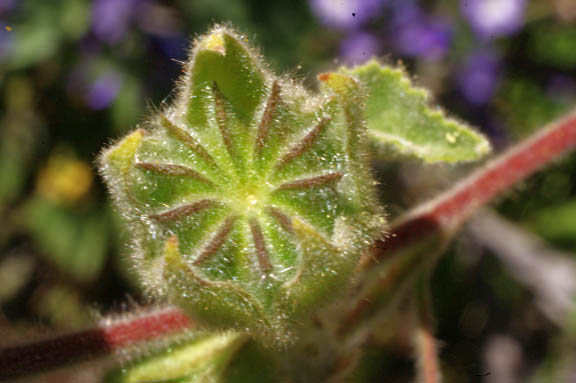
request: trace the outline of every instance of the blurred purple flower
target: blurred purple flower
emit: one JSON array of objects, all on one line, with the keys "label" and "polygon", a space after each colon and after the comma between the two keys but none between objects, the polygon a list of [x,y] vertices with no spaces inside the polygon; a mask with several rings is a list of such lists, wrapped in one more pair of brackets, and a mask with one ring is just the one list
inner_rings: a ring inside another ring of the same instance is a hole
[{"label": "blurred purple flower", "polygon": [[347,38],[342,41],[340,48],[340,56],[346,64],[353,65],[362,63],[374,56],[378,54],[379,43],[375,36],[366,32],[357,32],[347,36]]},{"label": "blurred purple flower", "polygon": [[576,79],[573,77],[561,74],[553,74],[547,83],[546,90],[549,96],[555,99],[564,100],[569,100],[571,103],[575,97],[576,99]]},{"label": "blurred purple flower", "polygon": [[14,0],[0,0],[0,14],[11,10],[15,8],[16,4],[16,1]]},{"label": "blurred purple flower", "polygon": [[85,102],[92,110],[101,110],[107,108],[116,98],[122,86],[123,80],[122,76],[116,71],[109,70],[109,71],[103,73],[91,83],[88,86],[85,92]]},{"label": "blurred purple flower", "polygon": [[437,18],[425,14],[419,7],[410,4],[396,5],[393,16],[394,18],[390,34],[394,48],[399,53],[406,56],[436,59],[444,55],[449,48],[451,43],[452,35],[451,27],[449,23]]},{"label": "blurred purple flower", "polygon": [[142,0],[95,0],[92,7],[92,30],[95,36],[101,41],[111,44],[117,43],[125,34],[129,27],[132,20],[140,5],[138,4]]},{"label": "blurred purple flower", "polygon": [[466,18],[477,35],[483,38],[487,38],[510,35],[517,31],[522,25],[523,21],[525,5],[525,0],[461,0],[461,10],[465,18]]},{"label": "blurred purple flower", "polygon": [[185,61],[186,57],[187,48],[189,44],[188,38],[184,35],[176,35],[174,36],[151,36],[150,41],[153,48],[157,48],[168,58],[173,61],[175,60],[180,61]]},{"label": "blurred purple flower", "polygon": [[480,106],[486,104],[490,101],[498,87],[501,71],[501,66],[500,57],[494,52],[490,50],[484,49],[475,52],[468,57],[462,68],[458,71],[456,79],[458,87],[463,96],[472,104]]},{"label": "blurred purple flower", "polygon": [[148,2],[141,9],[136,20],[137,25],[142,32],[146,33],[149,37],[152,48],[161,50],[164,55],[172,60],[185,60],[189,41],[188,37],[184,29],[184,21],[179,13],[173,8],[158,3]]},{"label": "blurred purple flower", "polygon": [[4,59],[9,57],[13,44],[13,31],[9,31],[6,29],[8,25],[0,21],[0,60],[4,60]]},{"label": "blurred purple flower", "polygon": [[382,6],[388,0],[309,0],[310,5],[313,13],[321,22],[331,27],[339,29],[353,29],[358,27],[377,16]]}]

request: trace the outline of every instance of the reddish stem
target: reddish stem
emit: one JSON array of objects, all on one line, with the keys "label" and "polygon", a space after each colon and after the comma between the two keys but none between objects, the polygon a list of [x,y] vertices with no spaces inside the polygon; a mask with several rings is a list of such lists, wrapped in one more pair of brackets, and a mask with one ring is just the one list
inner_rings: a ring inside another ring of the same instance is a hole
[{"label": "reddish stem", "polygon": [[[564,118],[551,124],[523,142],[516,145],[470,175],[450,189],[431,201],[413,210],[392,224],[390,235],[385,239],[376,243],[370,257],[365,258],[360,268],[366,270],[376,267],[383,261],[403,252],[415,244],[428,238],[449,239],[453,234],[473,213],[504,192],[556,159],[576,148],[576,111]],[[398,286],[411,278],[422,269],[419,265],[427,264],[438,252],[430,248],[428,252],[422,252],[409,263],[392,266],[397,268],[377,280],[368,294],[359,298],[344,315],[339,331],[344,334],[355,328],[372,314],[377,308],[374,303],[382,294],[395,295],[388,291],[394,288],[397,293],[401,291]],[[441,247],[442,241],[438,241]]]},{"label": "reddish stem", "polygon": [[42,372],[47,370],[106,355],[118,350],[192,327],[191,320],[176,307],[143,313],[142,315],[111,322],[100,327],[66,335],[52,339],[41,341],[36,343],[11,347],[0,350],[0,381],[7,381],[26,375]]},{"label": "reddish stem", "polygon": [[414,236],[420,236],[424,233],[440,229],[450,232],[465,222],[474,212],[531,175],[560,157],[576,148],[576,111],[564,118],[551,124],[523,142],[505,152],[461,181],[453,188],[443,193],[435,199],[415,209],[393,225],[391,236],[376,245],[377,250],[373,261],[378,261],[386,258],[393,250],[404,247],[414,240]]},{"label": "reddish stem", "polygon": [[419,324],[414,330],[413,336],[415,339],[413,340],[418,360],[418,383],[437,383],[441,382],[441,370],[439,364],[437,345],[436,340],[430,328]]}]

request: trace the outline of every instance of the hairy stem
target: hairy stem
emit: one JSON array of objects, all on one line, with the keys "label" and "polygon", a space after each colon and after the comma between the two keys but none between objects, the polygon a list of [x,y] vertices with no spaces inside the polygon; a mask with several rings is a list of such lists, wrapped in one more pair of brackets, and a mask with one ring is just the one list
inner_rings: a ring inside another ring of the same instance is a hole
[{"label": "hairy stem", "polygon": [[[369,284],[357,298],[345,315],[340,332],[349,333],[357,331],[366,320],[373,316],[378,307],[386,302],[399,302],[397,295],[404,295],[409,289],[396,288],[406,282],[415,280],[422,273],[428,271],[440,251],[463,223],[474,213],[500,195],[542,168],[576,148],[576,112],[571,112],[568,116],[553,123],[497,157],[436,198],[414,209],[392,224],[390,233],[386,239],[377,242],[370,257],[365,258],[360,270],[367,272],[378,270],[379,276]],[[383,295],[391,296],[384,300],[377,298]],[[355,341],[363,341],[354,334]],[[394,292],[389,290],[395,286]]]},{"label": "hairy stem", "polygon": [[29,375],[111,354],[116,351],[163,336],[191,328],[193,324],[188,317],[176,308],[170,308],[145,312],[139,315],[124,319],[110,321],[104,320],[98,328],[90,329],[30,344],[14,346],[0,350],[0,381],[10,381],[16,378]]},{"label": "hairy stem", "polygon": [[414,327],[412,337],[412,341],[416,359],[417,375],[419,383],[440,383],[442,380],[439,356],[438,355],[438,346],[434,335],[435,323],[430,290],[431,288],[431,274],[426,274],[422,278],[417,287],[412,302],[412,314],[414,318]]},{"label": "hairy stem", "polygon": [[437,351],[437,346],[435,338],[430,328],[424,325],[420,324],[414,329],[415,333],[413,334],[415,351],[417,355],[418,383],[438,383],[442,382]]},{"label": "hairy stem", "polygon": [[474,212],[531,175],[567,153],[571,152],[576,146],[576,110],[564,118],[553,123],[494,159],[485,166],[474,172],[459,183],[452,189],[447,191],[434,200],[417,208],[403,220],[402,226],[411,225],[418,221],[427,220],[432,220],[444,227],[452,227],[459,226],[469,218]]}]

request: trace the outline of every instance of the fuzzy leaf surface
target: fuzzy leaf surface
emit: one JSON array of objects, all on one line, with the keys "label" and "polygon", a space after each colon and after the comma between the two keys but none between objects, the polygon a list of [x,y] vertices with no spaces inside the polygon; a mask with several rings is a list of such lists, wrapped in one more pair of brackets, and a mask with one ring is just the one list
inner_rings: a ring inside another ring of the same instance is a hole
[{"label": "fuzzy leaf surface", "polygon": [[112,372],[105,381],[109,383],[133,383],[152,382],[175,383],[192,383],[199,382],[214,383],[225,382],[224,377],[227,366],[238,351],[246,342],[246,336],[236,333],[225,333],[221,334],[209,334],[199,335],[184,343],[170,347],[160,352],[132,362],[127,366]]},{"label": "fuzzy leaf surface", "polygon": [[341,72],[355,77],[365,86],[367,94],[366,105],[366,118],[370,137],[383,154],[391,150],[397,154],[417,158],[429,163],[443,162],[454,163],[478,160],[490,152],[490,146],[486,138],[466,125],[448,117],[438,108],[434,108],[429,104],[430,96],[426,90],[414,86],[407,75],[403,70],[382,65],[373,59],[366,64],[352,68],[342,68]]}]

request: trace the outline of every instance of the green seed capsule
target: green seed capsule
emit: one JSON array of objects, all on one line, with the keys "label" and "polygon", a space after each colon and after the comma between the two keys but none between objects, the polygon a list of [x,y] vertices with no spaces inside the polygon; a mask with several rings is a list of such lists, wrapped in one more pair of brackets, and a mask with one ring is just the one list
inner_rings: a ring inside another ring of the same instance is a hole
[{"label": "green seed capsule", "polygon": [[197,42],[174,104],[151,119],[146,130],[138,130],[105,151],[101,157],[102,171],[121,213],[126,217],[134,239],[134,265],[147,289],[155,295],[166,296],[206,325],[216,328],[246,329],[261,338],[280,344],[289,340],[290,328],[306,319],[306,315],[342,290],[348,282],[360,255],[383,230],[385,222],[375,197],[374,184],[369,168],[361,89],[354,78],[339,74],[321,76],[323,92],[315,96],[292,81],[272,75],[239,36],[225,28],[218,27]]}]

